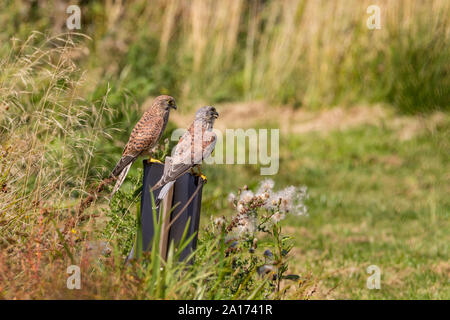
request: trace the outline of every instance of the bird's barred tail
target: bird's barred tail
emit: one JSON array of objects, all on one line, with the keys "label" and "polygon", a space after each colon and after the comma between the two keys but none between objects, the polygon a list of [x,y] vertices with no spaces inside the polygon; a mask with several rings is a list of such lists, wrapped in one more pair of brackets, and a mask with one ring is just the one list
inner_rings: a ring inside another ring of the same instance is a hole
[{"label": "bird's barred tail", "polygon": [[123,169],[120,173],[118,177],[115,185],[111,194],[111,198],[118,190],[122,184],[125,179],[132,164],[132,162],[125,167]]},{"label": "bird's barred tail", "polygon": [[121,158],[113,170],[111,174],[111,177],[116,177],[120,175],[120,174],[126,167],[127,166],[135,161],[137,157],[135,156],[125,155],[127,156],[122,156]]},{"label": "bird's barred tail", "polygon": [[164,186],[159,193],[157,198],[155,201],[155,206],[158,207],[160,203],[165,197],[175,182],[176,181],[172,181],[168,183],[164,185]]}]

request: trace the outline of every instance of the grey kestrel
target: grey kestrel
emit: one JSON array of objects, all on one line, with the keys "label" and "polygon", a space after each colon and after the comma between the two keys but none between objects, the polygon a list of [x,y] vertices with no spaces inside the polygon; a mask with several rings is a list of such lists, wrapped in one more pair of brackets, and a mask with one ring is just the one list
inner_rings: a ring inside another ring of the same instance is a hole
[{"label": "grey kestrel", "polygon": [[211,106],[206,106],[201,108],[196,112],[195,119],[189,128],[180,139],[173,151],[171,157],[166,157],[163,175],[159,181],[152,187],[153,191],[163,186],[156,200],[156,206],[162,200],[175,182],[179,177],[201,163],[205,159],[209,157],[213,151],[216,143],[217,138],[216,134],[212,131],[214,122],[219,115],[215,108]]},{"label": "grey kestrel", "polygon": [[151,153],[151,149],[157,144],[164,131],[168,121],[170,110],[171,108],[176,109],[177,107],[173,97],[165,95],[161,95],[156,98],[151,106],[143,115],[132,131],[128,142],[125,147],[121,158],[115,167],[110,176],[117,179],[111,196],[120,188],[132,164],[140,155],[149,154]]}]

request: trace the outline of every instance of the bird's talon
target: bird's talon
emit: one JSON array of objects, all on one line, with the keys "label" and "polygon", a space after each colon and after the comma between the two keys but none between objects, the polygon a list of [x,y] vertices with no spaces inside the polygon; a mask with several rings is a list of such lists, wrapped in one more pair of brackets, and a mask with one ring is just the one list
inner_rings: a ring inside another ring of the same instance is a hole
[{"label": "bird's talon", "polygon": [[151,157],[148,159],[148,162],[152,163],[156,163],[163,164],[160,160],[155,159]]},{"label": "bird's talon", "polygon": [[201,167],[196,167],[197,171],[198,172],[193,175],[200,177],[204,182],[205,183],[207,182],[207,178],[202,172],[200,168]]}]

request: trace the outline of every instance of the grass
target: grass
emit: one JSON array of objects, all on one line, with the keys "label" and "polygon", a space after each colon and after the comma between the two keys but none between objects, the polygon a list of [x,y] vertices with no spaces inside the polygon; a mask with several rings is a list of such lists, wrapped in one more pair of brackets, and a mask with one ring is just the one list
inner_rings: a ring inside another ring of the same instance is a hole
[{"label": "grass", "polygon": [[[295,237],[294,258],[290,265],[294,272],[303,274],[311,272],[321,278],[317,296],[331,292],[328,297],[343,299],[448,299],[450,293],[448,283],[449,266],[448,261],[449,222],[450,202],[447,195],[450,186],[449,171],[449,144],[450,120],[447,114],[435,127],[418,131],[408,140],[401,139],[401,130],[389,128],[398,116],[390,116],[381,126],[367,125],[341,130],[332,130],[328,132],[311,132],[300,135],[284,136],[279,174],[274,178],[280,184],[307,185],[309,189],[309,218],[290,217],[285,222],[286,232]],[[258,179],[245,168],[219,167],[210,170],[222,172],[213,174],[204,197],[211,213],[223,205],[217,199],[225,197],[228,187],[215,184],[216,176],[234,176],[233,182],[252,185]],[[380,266],[382,273],[381,290],[367,290],[366,285],[366,268],[372,264]]]},{"label": "grass", "polygon": [[[153,1],[149,7],[144,0],[125,6],[120,2],[91,1],[82,7],[82,33],[66,33],[64,7],[49,3],[6,0],[0,6],[0,298],[257,298],[350,298],[387,299],[450,298],[448,285],[449,263],[449,140],[449,2],[444,0],[424,1],[378,1],[382,12],[382,29],[373,31],[366,29],[366,7],[374,1],[233,1],[232,5],[223,1]],[[181,108],[172,116],[165,137],[200,104],[216,104],[221,116],[216,124],[221,127],[282,127],[280,171],[274,178],[278,186],[305,185],[309,188],[309,217],[288,217],[283,223],[283,231],[294,238],[288,271],[300,275],[305,285],[285,295],[274,295],[254,277],[245,288],[242,268],[235,280],[230,275],[233,264],[214,243],[209,217],[235,214],[227,202],[227,193],[245,185],[255,189],[261,178],[258,165],[220,165],[204,167],[209,181],[204,190],[199,258],[191,270],[195,282],[176,282],[177,267],[172,265],[165,274],[154,264],[149,268],[145,257],[128,269],[122,268],[123,257],[135,239],[136,215],[134,190],[139,186],[141,170],[136,162],[118,197],[110,203],[101,197],[82,215],[75,208],[92,184],[107,176],[119,156],[132,128],[153,96],[170,93]],[[91,276],[84,279],[82,292],[69,292],[65,286],[67,265],[77,262]],[[366,289],[366,268],[374,263],[382,269],[381,291]],[[212,249],[224,268],[214,268],[208,255]],[[104,240],[112,251],[109,256],[103,255]]]},{"label": "grass", "polygon": [[[120,91],[128,92],[141,103],[149,96],[170,93],[186,105],[261,99],[276,103],[316,109],[341,104],[385,102],[404,112],[411,113],[448,109],[449,94],[448,45],[450,4],[444,0],[411,1],[401,0],[371,1],[367,0],[315,1],[301,0],[277,1],[233,1],[232,5],[218,1],[153,1],[150,7],[145,0],[139,0],[132,3],[92,1],[82,6],[82,32],[92,38],[77,56],[78,63],[90,70],[89,85],[109,84]],[[52,34],[66,32],[64,7],[52,3],[31,5],[25,2],[9,0],[0,4],[0,40],[8,47],[10,37],[25,39],[34,30]],[[381,8],[381,30],[369,30],[366,25],[368,6],[376,4]],[[120,99],[113,94],[108,102],[120,104]],[[20,18],[20,28],[14,28],[17,22]]]},{"label": "grass", "polygon": [[[374,128],[354,130],[344,134],[336,133],[329,138],[316,140],[314,146],[308,145],[298,148],[300,154],[314,154],[312,162],[321,163],[320,167],[307,165],[296,171],[296,176],[309,177],[305,182],[310,188],[312,195],[311,210],[321,212],[316,216],[311,212],[311,219],[304,222],[304,228],[309,235],[297,242],[303,252],[315,252],[319,255],[312,258],[308,254],[302,262],[309,265],[322,261],[334,261],[330,264],[324,263],[321,268],[329,267],[326,273],[332,276],[326,286],[338,285],[334,295],[345,298],[382,298],[423,299],[436,298],[449,299],[449,289],[447,281],[449,227],[448,223],[450,204],[446,196],[449,185],[448,176],[441,174],[448,171],[449,158],[445,151],[436,145],[436,140],[448,139],[449,122],[433,136],[419,137],[404,143],[395,143],[395,137],[391,132]],[[369,292],[365,287],[365,268],[372,264],[378,265],[383,272],[382,291]],[[294,142],[294,146],[299,146],[299,142]]]}]

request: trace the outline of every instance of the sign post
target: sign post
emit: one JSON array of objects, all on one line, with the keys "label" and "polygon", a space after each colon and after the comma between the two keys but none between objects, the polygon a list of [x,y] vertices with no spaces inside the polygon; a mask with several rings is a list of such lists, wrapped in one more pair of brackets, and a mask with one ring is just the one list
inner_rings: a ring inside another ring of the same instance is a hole
[{"label": "sign post", "polygon": [[[172,242],[177,248],[187,224],[189,220],[189,225],[186,239],[195,234],[193,239],[180,254],[180,260],[185,260],[196,247],[199,227],[203,184],[204,178],[187,173],[177,179],[177,180],[157,210],[157,218],[159,219],[161,214],[163,219],[160,242],[160,251],[163,259],[167,257],[167,252]],[[141,200],[141,211],[142,245],[143,251],[150,251],[155,229],[153,218],[152,202],[150,188],[162,177],[164,165],[158,162],[144,160],[144,167],[143,186]],[[153,190],[153,197],[156,199],[161,189]],[[128,260],[134,257],[134,246],[127,259]]]}]

